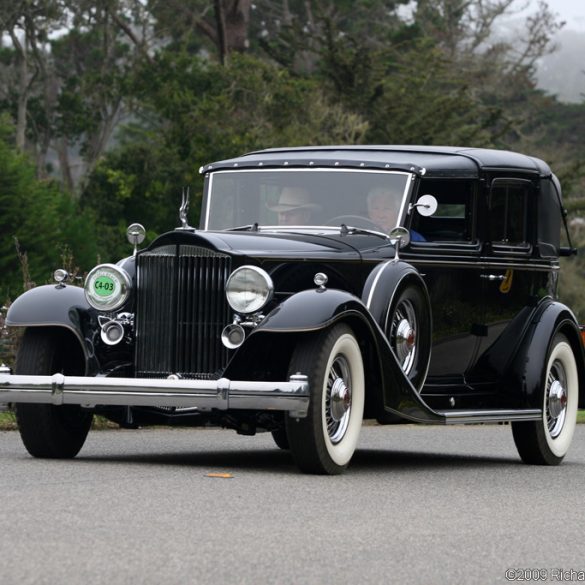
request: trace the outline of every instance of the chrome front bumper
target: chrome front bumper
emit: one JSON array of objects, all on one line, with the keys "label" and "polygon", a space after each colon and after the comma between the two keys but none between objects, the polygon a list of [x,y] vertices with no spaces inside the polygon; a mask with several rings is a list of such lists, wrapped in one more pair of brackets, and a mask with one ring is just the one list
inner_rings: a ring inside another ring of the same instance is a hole
[{"label": "chrome front bumper", "polygon": [[236,381],[224,378],[209,381],[204,380],[120,378],[65,376],[57,373],[51,376],[13,375],[7,372],[7,368],[1,368],[0,373],[0,403],[43,403],[55,405],[74,404],[90,407],[100,405],[147,406],[170,407],[197,407],[203,411],[213,409],[226,410],[230,409],[273,410],[287,411],[293,416],[301,418],[306,416],[309,403],[309,387],[306,375],[292,375],[288,382],[270,382]]}]

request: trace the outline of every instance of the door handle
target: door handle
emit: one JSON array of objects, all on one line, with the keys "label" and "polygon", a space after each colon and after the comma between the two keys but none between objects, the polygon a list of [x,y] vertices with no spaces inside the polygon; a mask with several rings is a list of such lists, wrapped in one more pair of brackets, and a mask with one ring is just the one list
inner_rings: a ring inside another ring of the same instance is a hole
[{"label": "door handle", "polygon": [[491,281],[501,281],[505,280],[506,276],[505,275],[485,274],[481,274],[480,277],[481,278]]}]

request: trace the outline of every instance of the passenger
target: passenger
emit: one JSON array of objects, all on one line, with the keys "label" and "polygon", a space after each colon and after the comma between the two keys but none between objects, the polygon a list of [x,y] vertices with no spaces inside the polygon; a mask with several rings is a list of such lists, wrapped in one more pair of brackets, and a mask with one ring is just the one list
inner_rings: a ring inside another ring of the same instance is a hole
[{"label": "passenger", "polygon": [[311,223],[313,211],[320,209],[320,206],[311,202],[311,196],[306,189],[299,187],[284,187],[281,192],[277,205],[268,206],[270,210],[278,213],[278,225],[307,225]]}]

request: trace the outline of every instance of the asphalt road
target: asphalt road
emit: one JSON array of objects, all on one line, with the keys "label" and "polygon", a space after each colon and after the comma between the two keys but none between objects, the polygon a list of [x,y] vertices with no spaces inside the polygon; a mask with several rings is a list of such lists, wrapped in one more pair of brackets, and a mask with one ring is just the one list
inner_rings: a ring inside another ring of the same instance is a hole
[{"label": "asphalt road", "polygon": [[[442,427],[398,426],[394,427],[364,427],[359,450],[345,475],[332,478],[299,475],[287,454],[275,448],[269,435],[243,438],[228,430],[193,430],[93,431],[79,457],[67,462],[35,460],[27,456],[16,432],[0,432],[0,585],[134,584],[347,584],[380,583],[456,585],[509,583],[509,577],[532,576],[522,582],[578,582],[579,571],[585,571],[585,425],[579,425],[572,449],[560,468],[528,467],[519,462],[508,426]],[[229,473],[231,478],[209,477],[208,473]]]}]

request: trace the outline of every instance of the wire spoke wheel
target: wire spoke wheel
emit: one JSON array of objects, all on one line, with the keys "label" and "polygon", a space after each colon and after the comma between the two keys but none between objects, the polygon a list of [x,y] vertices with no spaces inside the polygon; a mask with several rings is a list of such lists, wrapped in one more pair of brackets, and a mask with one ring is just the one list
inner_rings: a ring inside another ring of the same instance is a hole
[{"label": "wire spoke wheel", "polygon": [[567,409],[567,377],[562,362],[556,359],[548,373],[545,400],[545,412],[546,422],[551,438],[556,439],[561,433],[566,419]]},{"label": "wire spoke wheel", "polygon": [[408,376],[412,370],[415,360],[417,352],[417,342],[418,320],[412,301],[408,299],[404,299],[396,307],[392,321],[390,333],[390,341],[403,371]]},{"label": "wire spoke wheel", "polygon": [[348,363],[344,356],[337,356],[334,361],[328,375],[327,384],[327,390],[325,394],[325,415],[327,431],[332,443],[336,444],[340,442],[345,434],[351,415],[351,376]]},{"label": "wire spoke wheel", "polygon": [[411,281],[397,290],[386,314],[384,331],[401,369],[416,389],[420,390],[426,376],[430,360],[431,350],[431,315],[429,299],[423,284],[416,281]]},{"label": "wire spoke wheel", "polygon": [[549,348],[545,375],[542,384],[542,419],[538,421],[512,423],[513,438],[521,458],[526,464],[557,465],[562,461],[568,450],[575,430],[579,387],[576,361],[570,344],[564,334],[556,334]]},{"label": "wire spoke wheel", "polygon": [[286,425],[291,453],[300,469],[306,473],[329,474],[340,474],[348,465],[356,448],[362,422],[365,399],[364,366],[360,347],[351,329],[346,324],[340,324],[298,344],[291,360],[289,373],[305,373],[308,377],[311,390],[311,398],[308,415],[303,420],[287,416]]}]

